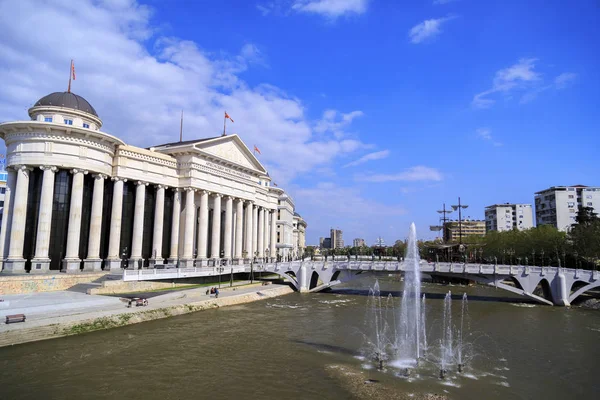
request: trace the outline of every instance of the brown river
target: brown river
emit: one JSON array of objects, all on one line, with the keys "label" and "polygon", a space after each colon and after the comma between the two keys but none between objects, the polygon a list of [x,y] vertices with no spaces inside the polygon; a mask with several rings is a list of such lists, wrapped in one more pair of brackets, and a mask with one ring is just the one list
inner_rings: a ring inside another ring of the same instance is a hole
[{"label": "brown river", "polygon": [[[369,363],[360,357],[364,334],[373,328],[365,325],[370,279],[363,279],[329,293],[295,294],[244,305],[201,312],[115,329],[0,349],[0,399],[339,399],[382,399],[427,398],[474,399],[600,399],[600,311],[529,304],[507,298],[505,292],[491,288],[423,284],[422,289],[427,298],[428,341],[436,344],[443,306],[443,293],[453,290],[453,316],[458,318],[460,299],[464,291],[469,295],[466,339],[472,347],[471,357],[462,375],[453,369],[446,380],[440,380],[435,362],[420,368],[408,378],[401,377],[398,370],[388,367],[381,371],[370,368]],[[381,292],[389,291],[398,303],[402,283],[381,279]]]}]

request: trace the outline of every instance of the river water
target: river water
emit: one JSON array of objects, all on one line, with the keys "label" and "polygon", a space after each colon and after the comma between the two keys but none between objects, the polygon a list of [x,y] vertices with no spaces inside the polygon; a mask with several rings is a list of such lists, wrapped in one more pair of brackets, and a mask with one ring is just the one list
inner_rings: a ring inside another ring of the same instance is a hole
[{"label": "river water", "polygon": [[[104,331],[0,349],[0,399],[287,399],[420,398],[424,393],[440,394],[452,399],[600,399],[598,371],[600,360],[600,312],[575,308],[570,309],[506,301],[491,301],[496,297],[504,297],[506,293],[492,288],[430,285],[423,284],[422,290],[427,296],[428,338],[433,344],[442,314],[443,294],[450,289],[457,300],[465,291],[469,296],[469,324],[471,328],[466,340],[473,344],[475,355],[462,375],[452,371],[448,380],[438,380],[436,368],[423,368],[409,380],[397,376],[397,371],[390,368],[382,372],[365,368],[365,362],[359,358],[364,333],[371,328],[364,325],[370,280],[364,279],[330,293],[295,294],[244,305],[206,311]],[[401,283],[380,279],[381,291],[391,290],[395,302],[400,302]],[[461,302],[454,300],[454,316],[458,316]],[[375,383],[366,384],[364,379],[372,379]],[[368,385],[372,391],[363,390]]]}]

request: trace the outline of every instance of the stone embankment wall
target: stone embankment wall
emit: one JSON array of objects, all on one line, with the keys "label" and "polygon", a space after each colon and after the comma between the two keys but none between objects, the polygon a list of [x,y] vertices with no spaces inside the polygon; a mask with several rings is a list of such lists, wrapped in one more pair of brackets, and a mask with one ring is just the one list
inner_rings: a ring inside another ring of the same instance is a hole
[{"label": "stone embankment wall", "polygon": [[95,282],[103,280],[107,273],[86,273],[84,274],[28,275],[8,276],[0,277],[0,295],[17,294],[66,290],[78,284]]},{"label": "stone embankment wall", "polygon": [[248,303],[293,293],[293,288],[286,286],[280,286],[259,291],[227,297],[215,298],[165,307],[140,311],[135,308],[129,309],[124,307],[123,311],[112,315],[64,323],[8,331],[0,334],[0,347],[85,333],[103,329],[114,328],[164,318],[210,309]]},{"label": "stone embankment wall", "polygon": [[125,282],[120,280],[103,281],[101,287],[91,288],[87,290],[87,294],[94,295],[119,294],[124,293],[150,291],[153,290],[162,289],[184,287],[195,286],[198,283],[192,282],[179,282],[182,280],[177,280],[177,282],[153,281],[133,281]]}]

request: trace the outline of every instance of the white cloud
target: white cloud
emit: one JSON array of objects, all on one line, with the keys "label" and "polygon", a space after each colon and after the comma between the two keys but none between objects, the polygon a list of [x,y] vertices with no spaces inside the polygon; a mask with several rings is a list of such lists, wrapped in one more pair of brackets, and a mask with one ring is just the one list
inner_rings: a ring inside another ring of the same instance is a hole
[{"label": "white cloud", "polygon": [[491,129],[487,128],[480,128],[476,130],[477,135],[481,138],[492,143],[494,146],[499,147],[503,144],[494,140],[491,133]]},{"label": "white cloud", "polygon": [[441,181],[444,177],[437,169],[424,166],[414,166],[395,174],[380,174],[360,175],[356,175],[355,178],[358,181],[382,183],[382,182],[403,181]]},{"label": "white cloud", "polygon": [[298,0],[292,5],[292,9],[300,12],[317,14],[332,19],[353,14],[362,14],[366,12],[369,0]]},{"label": "white cloud", "polygon": [[501,93],[507,95],[516,91],[527,91],[520,98],[520,103],[528,103],[537,97],[540,93],[550,89],[563,89],[569,86],[576,78],[576,74],[572,73],[563,73],[556,77],[551,84],[543,84],[542,74],[534,70],[537,59],[533,58],[523,58],[510,67],[497,71],[494,78],[492,88],[475,95],[472,102],[472,106],[476,108],[488,108],[495,104],[496,100],[492,98],[494,94]]},{"label": "white cloud", "polygon": [[335,110],[334,109],[324,110],[322,119],[317,121],[314,128],[315,132],[320,133],[324,133],[328,132],[333,134],[335,138],[340,139],[346,136],[345,129],[352,123],[354,119],[364,115],[363,111],[357,110],[347,113],[341,113]]},{"label": "white cloud", "polygon": [[389,156],[390,152],[389,150],[385,150],[381,151],[369,153],[363,156],[356,160],[351,162],[344,165],[344,168],[348,167],[355,166],[365,163],[369,161],[383,159],[383,158],[387,158]]},{"label": "white cloud", "polygon": [[577,77],[578,76],[574,73],[562,73],[554,79],[554,83],[556,88],[558,89],[562,89],[568,87]]},{"label": "white cloud", "polygon": [[[359,139],[324,137],[313,129],[313,121],[307,119],[302,101],[271,85],[263,84],[252,87],[239,77],[260,54],[255,44],[247,44],[238,52],[217,57],[204,51],[198,43],[175,38],[158,36],[151,20],[152,10],[131,0],[100,2],[85,0],[74,2],[60,0],[48,1],[22,0],[18,2],[0,2],[0,25],[3,31],[0,41],[0,120],[27,119],[26,108],[48,93],[65,90],[70,59],[74,57],[77,74],[72,90],[90,101],[104,121],[103,131],[118,136],[130,144],[145,147],[178,140],[180,111],[184,110],[184,139],[218,136],[221,132],[223,109],[236,120],[230,127],[230,133],[238,133],[250,148],[255,144],[263,151],[260,158],[278,183],[284,184],[299,175],[328,165],[335,159],[366,147]],[[336,122],[347,128],[358,113],[339,114],[341,119]]]},{"label": "white cloud", "polygon": [[[402,204],[386,204],[364,196],[357,188],[343,186],[330,182],[320,182],[316,186],[308,188],[290,188],[300,213],[308,222],[310,230],[314,236],[328,236],[329,229],[333,226],[342,226],[347,241],[355,237],[364,237],[367,233],[366,226],[376,231],[378,226],[387,226],[408,213]],[[336,211],[332,212],[333,203]]]},{"label": "white cloud", "polygon": [[446,22],[450,20],[456,18],[452,16],[448,16],[443,18],[433,19],[426,20],[411,28],[408,35],[412,43],[417,44],[422,42],[433,38],[441,33],[441,26]]}]

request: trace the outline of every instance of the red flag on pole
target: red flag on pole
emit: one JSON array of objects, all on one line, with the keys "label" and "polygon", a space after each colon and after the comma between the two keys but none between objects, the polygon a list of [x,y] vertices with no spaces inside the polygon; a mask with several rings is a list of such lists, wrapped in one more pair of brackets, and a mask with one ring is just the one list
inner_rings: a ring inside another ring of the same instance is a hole
[{"label": "red flag on pole", "polygon": [[254,145],[254,151],[255,153],[258,152],[256,153],[261,154],[260,150],[258,149],[256,145]]},{"label": "red flag on pole", "polygon": [[234,121],[228,114],[225,110],[225,119],[229,119],[233,124]]},{"label": "red flag on pole", "polygon": [[72,74],[72,79],[75,80],[76,80],[75,68],[74,65],[73,60],[71,64]]}]

